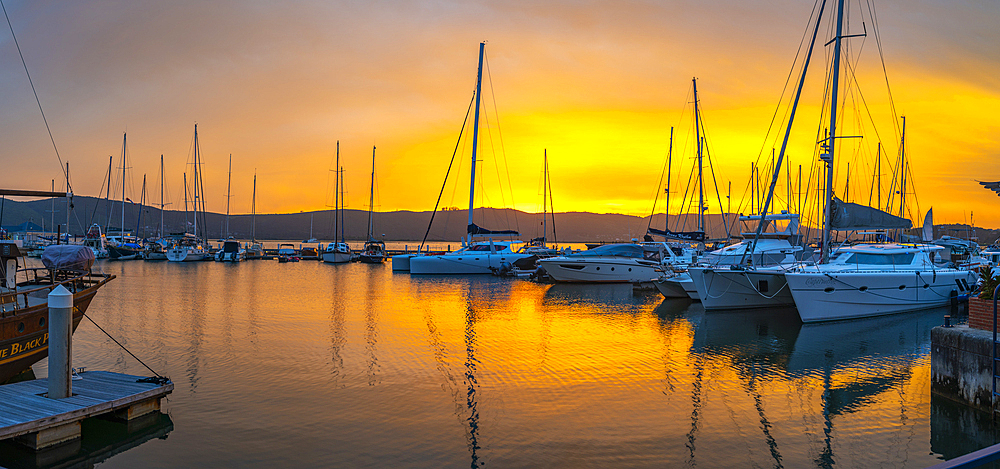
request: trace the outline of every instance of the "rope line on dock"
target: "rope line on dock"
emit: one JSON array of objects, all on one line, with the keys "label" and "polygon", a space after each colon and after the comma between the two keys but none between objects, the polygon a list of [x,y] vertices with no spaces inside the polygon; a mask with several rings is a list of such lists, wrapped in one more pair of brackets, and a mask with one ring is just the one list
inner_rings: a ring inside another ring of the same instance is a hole
[{"label": "rope line on dock", "polygon": [[151,368],[135,355],[103,328],[99,325],[88,315],[84,313],[84,316],[102,332],[118,345],[147,369],[154,374],[154,378],[146,378],[151,382],[155,382],[159,383],[170,382],[169,378],[162,376]]}]

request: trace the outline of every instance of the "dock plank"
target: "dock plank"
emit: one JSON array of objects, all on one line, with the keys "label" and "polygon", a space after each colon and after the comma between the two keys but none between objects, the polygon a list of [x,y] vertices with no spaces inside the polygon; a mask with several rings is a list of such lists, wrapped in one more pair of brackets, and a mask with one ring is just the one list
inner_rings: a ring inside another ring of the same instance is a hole
[{"label": "dock plank", "polygon": [[127,407],[135,403],[149,399],[162,397],[173,391],[173,384],[159,385],[152,383],[136,383],[142,377],[102,371],[87,371],[79,374],[83,379],[73,381],[73,396],[63,399],[49,399],[42,396],[47,390],[47,379],[41,379],[0,386],[0,440],[38,431]]}]

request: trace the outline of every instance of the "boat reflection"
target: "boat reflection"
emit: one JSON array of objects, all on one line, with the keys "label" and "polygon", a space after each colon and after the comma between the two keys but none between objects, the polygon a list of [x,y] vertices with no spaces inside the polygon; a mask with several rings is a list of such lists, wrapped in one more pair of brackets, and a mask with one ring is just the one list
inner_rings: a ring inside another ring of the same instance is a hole
[{"label": "boat reflection", "polygon": [[165,439],[174,428],[173,423],[168,415],[156,412],[138,418],[128,423],[91,418],[82,421],[82,438],[44,451],[35,452],[10,441],[0,442],[0,466],[10,469],[63,468],[92,468],[114,456],[141,445],[153,439]]}]

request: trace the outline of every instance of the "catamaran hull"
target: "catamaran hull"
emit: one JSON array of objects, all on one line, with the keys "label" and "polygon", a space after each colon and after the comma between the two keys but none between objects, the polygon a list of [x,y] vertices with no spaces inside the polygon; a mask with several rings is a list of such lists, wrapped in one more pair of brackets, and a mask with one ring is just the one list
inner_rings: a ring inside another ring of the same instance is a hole
[{"label": "catamaran hull", "polygon": [[530,254],[508,254],[476,254],[415,256],[409,260],[410,274],[458,275],[483,274],[492,274],[491,267],[499,270],[501,263],[508,262],[512,264],[516,261],[531,256]]},{"label": "catamaran hull", "polygon": [[747,308],[781,307],[794,305],[795,302],[787,286],[783,271],[771,272],[756,270],[738,270],[703,268],[693,268],[688,270],[699,297],[706,310],[715,310]]},{"label": "catamaran hull", "polygon": [[413,257],[417,256],[417,254],[400,254],[402,255],[391,256],[392,271],[410,271],[410,262]]},{"label": "catamaran hull", "polygon": [[965,284],[974,285],[977,275],[970,271],[949,270],[941,271],[855,272],[791,272],[784,274],[802,321],[808,323],[884,315],[944,306],[950,303],[952,292],[958,293],[965,289]]},{"label": "catamaran hull", "polygon": [[689,298],[693,300],[699,300],[700,298],[694,285],[688,273],[683,273],[672,277],[659,279],[653,283],[659,291],[667,298]]},{"label": "catamaran hull", "polygon": [[583,260],[561,257],[542,259],[537,262],[552,279],[558,282],[573,283],[634,283],[654,281],[661,274],[656,269],[660,267],[660,263],[629,258],[611,258],[603,259],[591,258]]}]

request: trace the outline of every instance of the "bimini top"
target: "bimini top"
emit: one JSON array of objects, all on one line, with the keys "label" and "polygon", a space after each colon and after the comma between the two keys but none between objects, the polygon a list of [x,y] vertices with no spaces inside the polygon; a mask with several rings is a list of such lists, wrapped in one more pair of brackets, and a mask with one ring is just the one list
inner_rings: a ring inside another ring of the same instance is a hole
[{"label": "bimini top", "polygon": [[463,254],[471,252],[491,252],[491,243],[495,252],[513,252],[515,245],[522,244],[524,243],[520,241],[493,241],[491,242],[476,242],[463,248],[447,254],[448,255],[454,255]]},{"label": "bimini top", "polygon": [[843,246],[837,249],[837,252],[859,252],[877,254],[893,254],[897,253],[928,252],[942,251],[944,247],[935,245],[927,244],[881,243],[873,243],[871,244],[860,244],[847,246]]}]

